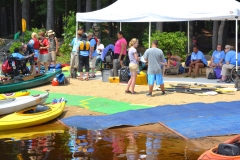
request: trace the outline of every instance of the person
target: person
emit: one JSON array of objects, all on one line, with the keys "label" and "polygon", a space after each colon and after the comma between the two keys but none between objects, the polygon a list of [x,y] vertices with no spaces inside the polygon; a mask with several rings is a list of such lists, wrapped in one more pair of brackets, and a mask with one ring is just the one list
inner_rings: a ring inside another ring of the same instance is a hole
[{"label": "person", "polygon": [[195,76],[193,76],[193,78],[197,77],[199,72],[199,68],[202,68],[207,67],[208,62],[207,61],[204,55],[201,51],[199,51],[197,46],[194,46],[193,49],[193,51],[191,55],[191,62],[189,66],[189,70],[187,76],[185,77],[189,77],[191,75],[192,69],[195,69]]},{"label": "person", "polygon": [[127,42],[125,38],[123,37],[124,35],[122,31],[119,31],[117,34],[118,39],[116,43],[115,42],[114,55],[114,59],[119,59],[120,63],[120,65],[123,67],[124,66],[123,61],[124,57],[125,59],[126,54],[126,50]]},{"label": "person", "polygon": [[30,58],[29,57],[30,67],[31,65],[30,69],[30,73],[32,74],[36,74],[36,71],[34,61],[34,56],[35,52],[33,46],[34,45],[28,44],[23,44],[21,47],[21,49],[25,55],[29,56]]},{"label": "person", "polygon": [[90,43],[87,39],[87,35],[85,34],[83,34],[81,39],[82,40],[78,42],[77,47],[76,49],[79,54],[79,69],[80,75],[79,80],[83,81],[83,66],[85,66],[86,75],[85,80],[88,81],[89,77],[89,57]]},{"label": "person", "polygon": [[20,30],[18,30],[14,35],[14,40],[19,40],[20,38]]},{"label": "person", "polygon": [[79,28],[78,30],[78,34],[80,34],[80,38],[81,40],[82,35],[86,34],[84,33],[84,29],[83,28]]},{"label": "person", "polygon": [[70,73],[72,78],[76,78],[77,77],[73,77],[73,72],[77,72],[77,70],[79,67],[79,53],[77,53],[77,48],[80,46],[77,46],[77,45],[80,40],[80,39],[82,32],[81,33],[78,29],[77,35],[77,39],[76,37],[74,38],[73,39],[69,45],[70,46],[74,47],[72,49],[70,63]]},{"label": "person", "polygon": [[197,41],[195,37],[193,35],[193,41],[192,39],[193,47],[197,45]]},{"label": "person", "polygon": [[45,34],[44,32],[40,32],[39,35],[40,39],[39,43],[40,41],[40,45],[39,52],[40,52],[37,63],[38,69],[38,74],[40,71],[40,65],[42,61],[44,64],[45,72],[49,71],[48,70],[48,61],[49,57],[48,53],[49,43],[47,39],[45,38]]},{"label": "person", "polygon": [[226,82],[228,70],[233,68],[236,64],[236,51],[232,50],[232,46],[230,45],[226,45],[225,48],[225,53],[226,53],[224,61],[225,61],[225,64],[223,64],[221,72],[222,78],[217,82]]},{"label": "person", "polygon": [[162,62],[164,61],[164,55],[162,50],[156,47],[158,46],[158,40],[153,40],[152,44],[152,48],[147,49],[144,54],[143,56],[146,62],[147,60],[148,64],[148,69],[147,71],[148,77],[149,93],[145,95],[148,96],[152,96],[152,93],[154,85],[154,81],[156,81],[156,84],[161,86],[160,87],[162,92],[162,96],[163,95],[167,94],[165,92],[163,78],[162,76],[161,63]]},{"label": "person", "polygon": [[222,47],[219,43],[217,46],[217,49],[213,52],[210,62],[209,67],[222,67],[224,58],[225,58],[225,54],[223,50],[222,52]]},{"label": "person", "polygon": [[161,66],[163,77],[165,75],[165,71],[168,65],[168,63],[166,59],[164,58],[163,62],[160,62],[160,68]]},{"label": "person", "polygon": [[20,52],[18,48],[15,48],[13,53],[11,55],[12,57],[20,59],[28,58],[30,56],[23,56],[23,55],[18,52]]},{"label": "person", "polygon": [[56,55],[58,52],[58,41],[57,37],[54,36],[55,32],[54,32],[51,30],[49,30],[48,33],[49,39],[48,37],[49,45],[49,65],[50,65],[52,61],[55,67],[56,65]]},{"label": "person", "polygon": [[98,39],[97,46],[97,50],[96,50],[98,55],[96,61],[96,66],[97,70],[100,70],[101,68],[101,57],[104,47],[104,45],[102,44],[100,39]]},{"label": "person", "polygon": [[89,77],[89,78],[93,78],[97,77],[95,75],[95,68],[97,56],[97,50],[96,52],[97,46],[97,42],[93,36],[93,33],[90,32],[86,35],[88,35],[88,40],[90,43],[89,57],[90,59],[89,58],[89,63],[92,73]]},{"label": "person", "polygon": [[180,60],[181,62],[181,58],[178,56],[173,55],[171,52],[168,52],[167,55],[167,60],[168,58],[167,63],[167,68],[170,68],[172,66],[176,66],[177,64],[177,62],[178,64]]},{"label": "person", "polygon": [[33,32],[31,36],[32,39],[27,43],[32,45],[34,49],[34,54],[35,52],[34,57],[34,61],[37,61],[39,53],[39,47],[40,45],[37,34],[34,32]]},{"label": "person", "polygon": [[[138,40],[139,39],[133,38],[129,43],[129,48],[130,46],[128,53],[128,54],[130,61],[129,68],[131,73],[131,77],[129,81],[128,82],[127,89],[126,87],[125,93],[137,94],[135,93],[138,93],[134,91],[136,80],[136,79],[138,72],[139,67],[139,63],[140,57],[139,59],[138,54],[136,48],[137,48],[139,43]],[[131,92],[129,89],[131,86]]]}]

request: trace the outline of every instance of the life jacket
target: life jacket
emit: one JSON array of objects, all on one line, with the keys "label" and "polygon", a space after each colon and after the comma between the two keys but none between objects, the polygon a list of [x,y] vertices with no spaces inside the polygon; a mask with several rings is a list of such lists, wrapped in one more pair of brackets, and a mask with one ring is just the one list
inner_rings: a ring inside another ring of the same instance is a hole
[{"label": "life jacket", "polygon": [[40,45],[39,41],[35,38],[33,38],[34,43],[33,48],[36,50],[38,50]]},{"label": "life jacket", "polygon": [[7,59],[2,65],[2,71],[5,73],[9,73],[13,71],[13,70],[12,66],[9,65],[9,61]]},{"label": "life jacket", "polygon": [[79,47],[79,51],[89,51],[90,49],[90,42],[85,40],[81,40],[80,43]]},{"label": "life jacket", "polygon": [[94,50],[98,49],[97,48],[98,39],[96,37],[92,37],[89,41],[92,41],[90,40],[94,39],[96,43],[94,46]]}]

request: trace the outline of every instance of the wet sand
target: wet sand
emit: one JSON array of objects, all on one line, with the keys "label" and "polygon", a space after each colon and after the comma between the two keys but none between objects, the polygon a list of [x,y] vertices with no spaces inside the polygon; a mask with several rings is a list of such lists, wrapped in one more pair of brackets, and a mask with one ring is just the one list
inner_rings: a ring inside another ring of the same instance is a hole
[{"label": "wet sand", "polygon": [[[145,95],[148,91],[148,86],[136,86],[135,91],[140,94],[134,95],[125,94],[126,85],[122,84],[116,84],[105,82],[98,80],[80,81],[75,79],[71,79],[71,84],[64,86],[52,86],[49,84],[39,87],[33,89],[37,90],[44,91],[48,89],[52,92],[64,93],[77,95],[94,96],[107,98],[115,100],[127,102],[135,104],[142,104],[156,106],[162,106],[168,104],[172,104],[177,105],[197,102],[212,103],[220,101],[235,101],[239,100],[240,92],[237,92],[233,95],[227,95],[221,94],[214,96],[200,96],[189,94],[175,93],[169,94],[165,96],[161,96],[161,91],[154,91],[154,97],[146,97]],[[132,131],[147,132],[147,131],[151,132],[167,134],[171,136],[178,136],[171,131],[167,129],[159,124],[151,124],[135,127],[119,127],[110,130],[122,130],[126,131],[130,130]],[[208,137],[188,140],[193,143],[198,147],[205,149],[209,149],[217,145],[221,142],[224,142],[234,136],[230,135],[228,136],[212,137]],[[70,106],[66,106],[65,110],[63,114],[60,118],[63,118],[76,115],[104,115],[104,114],[87,110],[87,109]],[[169,86],[169,83],[166,83],[165,86]],[[208,85],[209,88],[213,85]],[[228,86],[233,88],[233,85]]]}]

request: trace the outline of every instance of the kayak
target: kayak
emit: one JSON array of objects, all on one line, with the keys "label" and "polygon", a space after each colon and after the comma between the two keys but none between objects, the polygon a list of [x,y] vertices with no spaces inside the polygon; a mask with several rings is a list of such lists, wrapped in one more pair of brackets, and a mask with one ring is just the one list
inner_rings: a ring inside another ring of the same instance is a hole
[{"label": "kayak", "polygon": [[4,139],[6,140],[10,139],[15,141],[27,139],[34,139],[38,137],[46,136],[52,133],[64,133],[64,132],[66,129],[66,127],[57,121],[57,122],[52,123],[48,124],[41,125],[25,128],[16,129],[10,130],[0,131],[0,139]]},{"label": "kayak", "polygon": [[218,146],[214,147],[207,151],[202,154],[198,159],[199,160],[240,160],[240,151],[239,153],[240,147],[240,135],[237,135],[231,139],[224,142],[225,143],[220,143]]},{"label": "kayak", "polygon": [[29,108],[13,113],[4,117],[0,119],[0,130],[9,130],[13,129],[22,128],[28,127],[45,123],[54,119],[61,115],[65,107],[65,103],[66,103],[64,99],[61,99],[58,103],[54,104],[47,105],[43,106],[44,105],[39,105]]},{"label": "kayak", "polygon": [[48,72],[44,74],[31,79],[27,79],[27,77],[24,81],[14,82],[15,83],[0,84],[0,93],[6,93],[18,91],[23,90],[29,89],[30,88],[39,86],[49,82],[53,80],[53,78],[55,78],[58,73],[59,75],[62,71],[61,69],[57,69],[54,71],[48,71]]},{"label": "kayak", "polygon": [[31,107],[35,105],[42,104],[46,101],[49,95],[48,91],[47,93],[35,95],[30,96],[26,96],[13,98],[9,98],[1,100],[0,101],[0,115],[8,114],[14,112],[30,107]]},{"label": "kayak", "polygon": [[217,87],[216,92],[223,93],[221,94],[227,93],[236,92],[237,90],[237,88],[218,88]]},{"label": "kayak", "polygon": [[0,94],[0,100],[8,98],[12,98],[24,96],[27,96],[31,93],[28,91],[19,91],[21,92],[9,93]]}]

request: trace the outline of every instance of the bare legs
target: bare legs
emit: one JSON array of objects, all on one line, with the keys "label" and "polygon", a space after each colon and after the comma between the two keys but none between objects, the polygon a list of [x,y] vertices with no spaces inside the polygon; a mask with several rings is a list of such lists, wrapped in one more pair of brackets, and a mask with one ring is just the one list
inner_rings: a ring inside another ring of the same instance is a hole
[{"label": "bare legs", "polygon": [[133,71],[135,72],[131,72],[131,77],[129,81],[128,82],[127,88],[126,91],[130,91],[129,90],[131,86],[131,93],[132,93],[136,92],[134,91],[136,80],[137,75],[137,71]]},{"label": "bare legs", "polygon": [[189,68],[188,76],[191,76],[192,69],[194,69],[195,75],[196,76],[198,76],[199,70],[199,68],[204,68],[204,64],[202,63],[190,63]]}]

